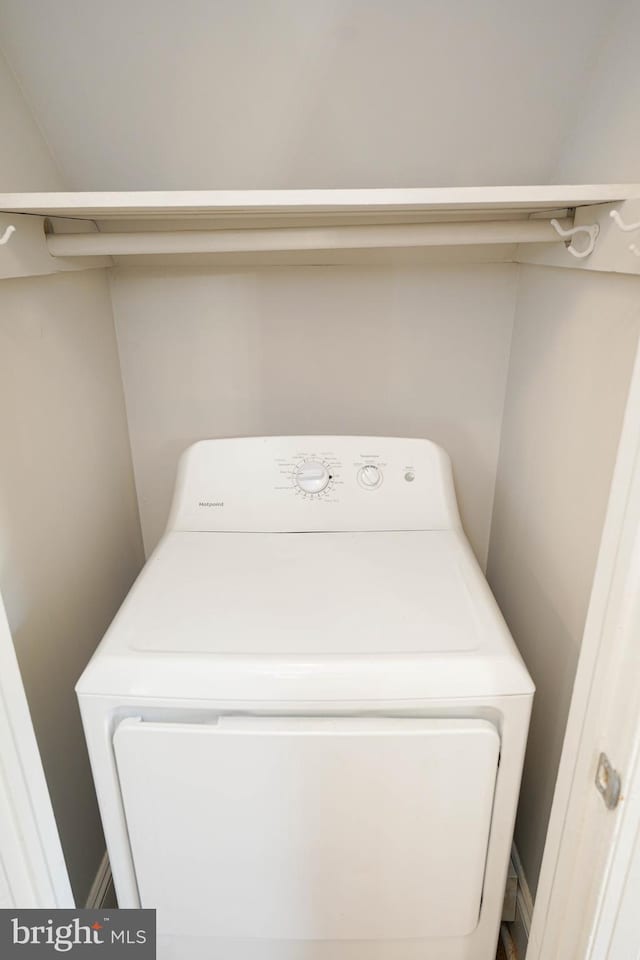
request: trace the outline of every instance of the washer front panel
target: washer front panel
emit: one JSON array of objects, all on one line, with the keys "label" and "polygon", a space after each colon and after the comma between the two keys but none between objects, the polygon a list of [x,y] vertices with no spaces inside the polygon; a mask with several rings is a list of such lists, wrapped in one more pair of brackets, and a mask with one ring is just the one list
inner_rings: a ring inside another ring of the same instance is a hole
[{"label": "washer front panel", "polygon": [[229,718],[210,724],[178,724],[123,720],[115,732],[114,746],[141,905],[157,908],[159,935],[205,935],[217,941],[223,957],[225,939],[381,941],[468,936],[478,925],[500,743],[495,727],[481,719],[297,718]]}]

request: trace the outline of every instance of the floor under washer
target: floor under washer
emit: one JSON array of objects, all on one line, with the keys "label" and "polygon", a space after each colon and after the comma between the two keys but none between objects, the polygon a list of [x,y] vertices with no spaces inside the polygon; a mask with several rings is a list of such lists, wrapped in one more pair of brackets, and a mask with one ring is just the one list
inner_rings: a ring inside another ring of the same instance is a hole
[{"label": "floor under washer", "polygon": [[449,458],[428,440],[360,437],[271,437],[203,441],[188,449],[181,461],[168,527],[77,686],[119,906],[156,908],[159,960],[493,960],[534,688],[460,525]]}]

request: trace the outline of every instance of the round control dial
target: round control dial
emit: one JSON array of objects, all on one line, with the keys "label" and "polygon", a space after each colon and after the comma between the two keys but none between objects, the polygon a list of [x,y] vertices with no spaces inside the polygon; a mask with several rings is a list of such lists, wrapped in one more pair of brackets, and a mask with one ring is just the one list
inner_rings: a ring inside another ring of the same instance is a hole
[{"label": "round control dial", "polygon": [[331,478],[328,468],[322,462],[313,460],[305,461],[297,468],[294,479],[299,489],[308,494],[317,494],[323,491],[327,486]]},{"label": "round control dial", "polygon": [[361,467],[358,473],[358,480],[361,486],[368,489],[374,489],[380,486],[382,482],[383,476],[380,468],[373,464],[368,464],[362,467]]}]

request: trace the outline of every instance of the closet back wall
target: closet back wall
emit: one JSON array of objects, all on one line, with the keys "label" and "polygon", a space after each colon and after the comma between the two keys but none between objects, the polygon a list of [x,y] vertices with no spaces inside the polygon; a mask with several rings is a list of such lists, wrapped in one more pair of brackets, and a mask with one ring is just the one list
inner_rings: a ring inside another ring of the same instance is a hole
[{"label": "closet back wall", "polygon": [[112,274],[112,292],[144,540],[147,553],[155,546],[166,520],[179,454],[193,441],[208,437],[281,434],[356,434],[428,437],[443,445],[452,456],[463,521],[481,564],[486,561],[515,298],[516,269],[511,265],[361,267],[355,266],[283,267],[215,272],[197,269],[120,269]]}]

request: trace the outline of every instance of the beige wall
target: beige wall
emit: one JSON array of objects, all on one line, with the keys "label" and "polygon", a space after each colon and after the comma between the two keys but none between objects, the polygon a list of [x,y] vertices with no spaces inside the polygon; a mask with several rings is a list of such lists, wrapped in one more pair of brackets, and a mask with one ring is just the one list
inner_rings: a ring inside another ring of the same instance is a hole
[{"label": "beige wall", "polygon": [[453,0],[181,0],[49,0],[1,0],[0,39],[74,190],[415,186],[547,183],[560,138],[574,115],[600,42],[622,0]]},{"label": "beige wall", "polygon": [[0,52],[0,116],[2,120],[2,144],[0,150],[0,191],[60,190],[66,188],[61,175],[35,122],[27,108],[7,62]]},{"label": "beige wall", "polygon": [[640,3],[636,0],[625,0],[620,4],[611,5],[608,28],[603,35],[599,52],[590,69],[574,114],[565,126],[564,136],[560,142],[552,180],[558,183],[635,183],[640,181],[640,110],[638,106],[638,39],[640,35]]},{"label": "beige wall", "polygon": [[[558,765],[622,417],[640,324],[640,279],[530,267],[521,271],[488,569],[488,576],[538,688],[535,703],[515,838],[529,882],[536,888]],[[563,183],[634,182],[640,180],[640,111],[637,104],[638,40],[640,33],[640,4],[634,0],[610,6],[608,21],[575,110],[558,145],[551,181]]]},{"label": "beige wall", "polygon": [[105,851],[74,691],[74,684],[143,562],[119,367],[106,275],[101,271],[1,282],[0,296],[0,587],[6,608],[75,896],[82,905]]},{"label": "beige wall", "polygon": [[[73,686],[143,561],[122,388],[106,272],[93,272],[1,281],[0,291],[0,583],[75,896],[83,904],[105,851]],[[0,152],[0,187],[4,190],[60,189],[57,170],[10,76],[0,62],[0,108],[3,118],[3,143]]]},{"label": "beige wall", "polygon": [[570,700],[624,408],[640,327],[640,279],[533,267],[521,268],[488,562],[488,578],[537,687],[516,830],[516,842],[530,886],[536,887]]},{"label": "beige wall", "polygon": [[313,433],[424,436],[442,444],[452,456],[463,521],[482,564],[486,557],[514,303],[516,270],[511,264],[453,267],[300,267],[211,273],[195,270],[116,270],[113,279],[113,296],[142,524],[147,552],[154,546],[165,525],[178,455],[193,441],[207,437],[261,434]]}]

